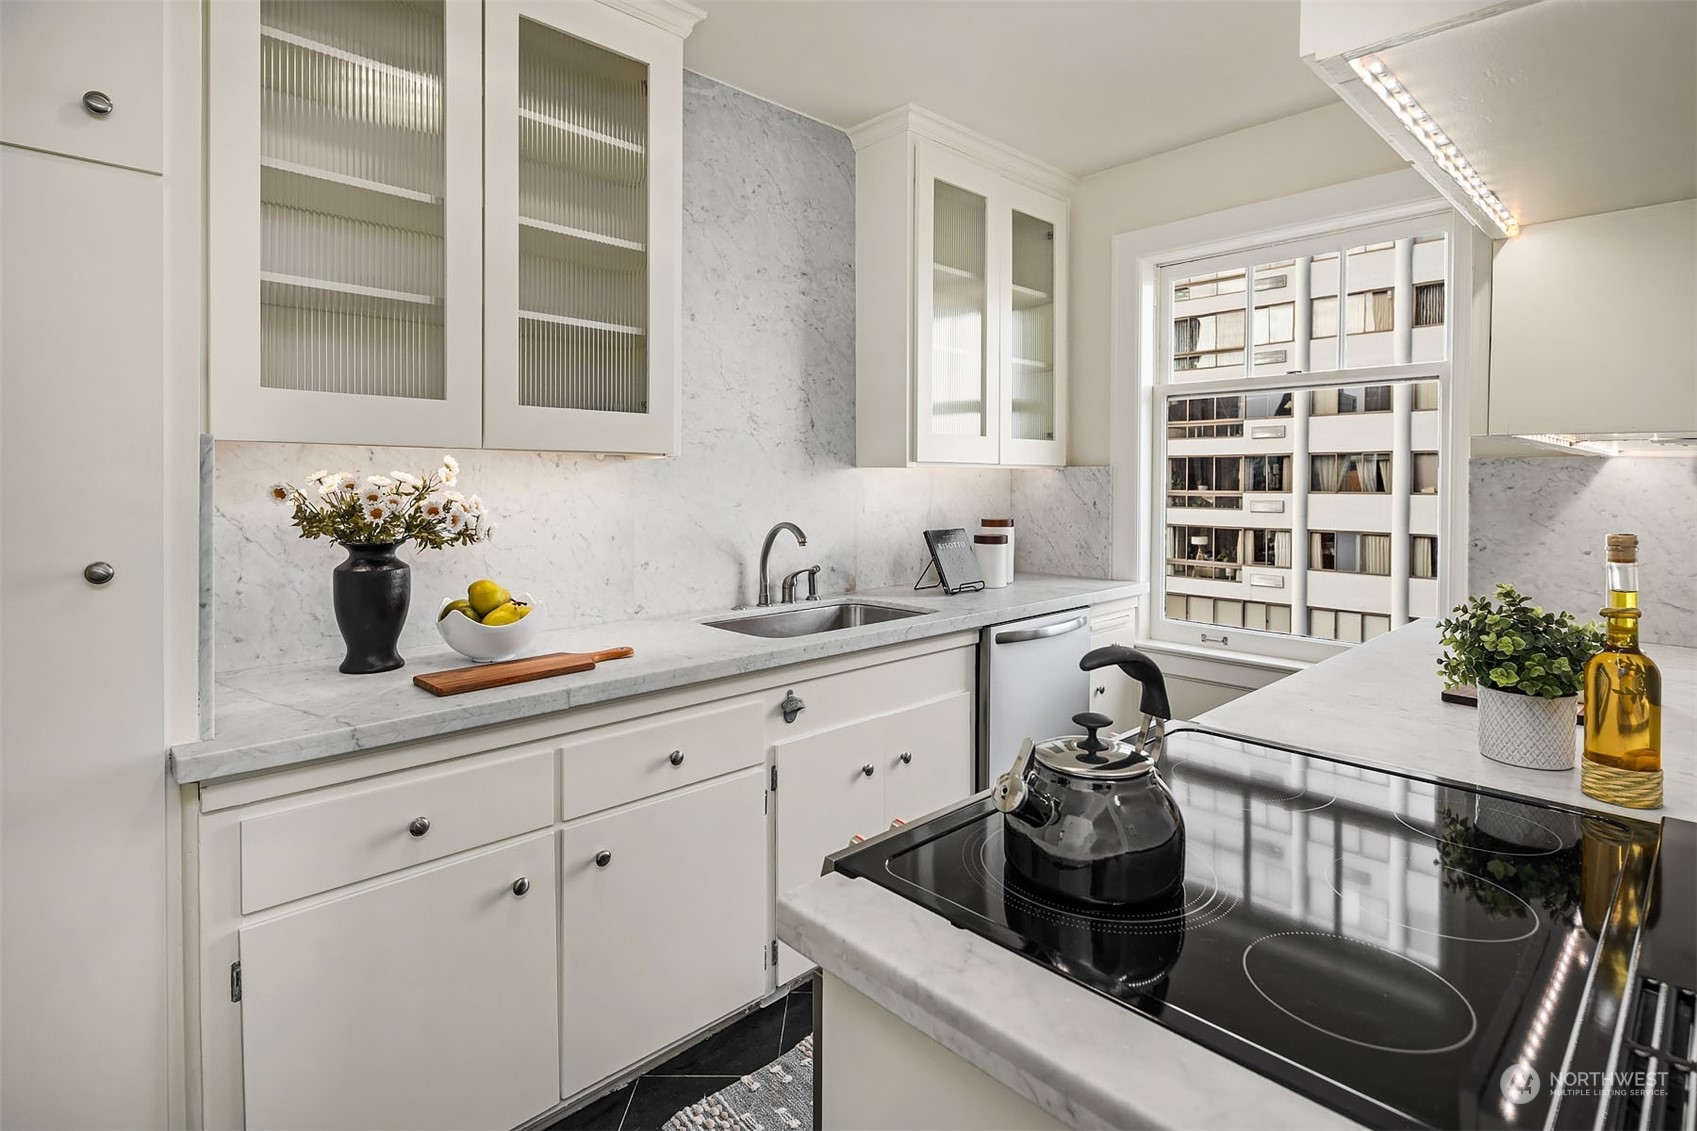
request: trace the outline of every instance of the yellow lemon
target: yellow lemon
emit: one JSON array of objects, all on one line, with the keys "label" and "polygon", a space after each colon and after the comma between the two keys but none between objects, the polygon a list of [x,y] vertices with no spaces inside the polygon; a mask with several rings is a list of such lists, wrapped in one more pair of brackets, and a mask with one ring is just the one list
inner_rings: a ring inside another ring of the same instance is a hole
[{"label": "yellow lemon", "polygon": [[483,619],[482,623],[491,626],[497,626],[511,624],[521,619],[530,612],[530,606],[509,601],[488,613]]},{"label": "yellow lemon", "polygon": [[453,601],[444,607],[439,615],[438,620],[444,619],[453,612],[460,612],[470,619],[477,621],[477,615],[472,609],[469,601],[462,599]]},{"label": "yellow lemon", "polygon": [[467,591],[470,606],[480,618],[485,618],[500,606],[511,601],[512,595],[506,588],[489,579],[480,579],[470,584]]}]

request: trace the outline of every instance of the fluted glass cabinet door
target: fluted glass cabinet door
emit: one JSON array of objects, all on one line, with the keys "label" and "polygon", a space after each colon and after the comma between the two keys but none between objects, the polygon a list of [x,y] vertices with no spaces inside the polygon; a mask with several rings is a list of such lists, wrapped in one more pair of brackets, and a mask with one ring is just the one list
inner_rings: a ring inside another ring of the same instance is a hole
[{"label": "fluted glass cabinet door", "polygon": [[919,462],[997,463],[1001,405],[997,392],[1000,357],[999,307],[992,299],[1000,287],[998,230],[991,225],[991,202],[986,195],[961,186],[971,184],[976,171],[962,159],[940,149],[922,148],[917,155],[918,176],[915,242],[918,349],[916,360],[915,451]]},{"label": "fluted glass cabinet door", "polygon": [[1066,218],[1064,203],[1011,184],[1007,187],[1009,209],[1002,214],[1010,236],[1008,286],[1002,295],[1004,376],[1001,390],[1004,404],[1000,462],[1006,465],[1064,466],[1065,462],[1065,287],[1057,284],[1065,278]]},{"label": "fluted glass cabinet door", "polygon": [[667,454],[675,448],[681,216],[681,39],[603,5],[562,0],[505,0],[487,4],[485,129],[487,166],[484,444],[491,447]]},{"label": "fluted glass cabinet door", "polygon": [[458,446],[480,443],[479,290],[481,36],[476,6],[433,0],[234,0],[209,7],[211,417],[219,438]]}]

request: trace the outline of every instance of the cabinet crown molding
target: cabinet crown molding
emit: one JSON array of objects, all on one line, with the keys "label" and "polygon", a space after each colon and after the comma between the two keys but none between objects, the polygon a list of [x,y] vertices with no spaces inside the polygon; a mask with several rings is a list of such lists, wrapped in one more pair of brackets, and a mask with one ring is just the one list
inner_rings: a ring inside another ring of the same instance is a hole
[{"label": "cabinet crown molding", "polygon": [[908,133],[948,146],[1014,180],[1044,193],[1064,199],[1069,199],[1079,184],[1079,178],[974,130],[910,103],[866,121],[846,131],[856,151],[901,134]]},{"label": "cabinet crown molding", "polygon": [[683,38],[688,38],[696,24],[706,16],[706,12],[682,0],[600,0],[601,3]]}]

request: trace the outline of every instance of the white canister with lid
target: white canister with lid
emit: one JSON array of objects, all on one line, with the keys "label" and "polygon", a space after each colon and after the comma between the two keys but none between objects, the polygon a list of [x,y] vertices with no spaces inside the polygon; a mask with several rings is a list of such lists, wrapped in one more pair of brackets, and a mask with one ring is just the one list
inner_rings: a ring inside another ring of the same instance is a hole
[{"label": "white canister with lid", "polygon": [[989,536],[1006,536],[1008,564],[1008,578],[1010,582],[1013,578],[1013,563],[1015,556],[1015,539],[1014,520],[1010,518],[981,518],[978,534]]},{"label": "white canister with lid", "polygon": [[1012,579],[1013,563],[1011,536],[1003,533],[989,534],[980,533],[974,536],[974,548],[986,588],[999,588],[1007,586]]}]

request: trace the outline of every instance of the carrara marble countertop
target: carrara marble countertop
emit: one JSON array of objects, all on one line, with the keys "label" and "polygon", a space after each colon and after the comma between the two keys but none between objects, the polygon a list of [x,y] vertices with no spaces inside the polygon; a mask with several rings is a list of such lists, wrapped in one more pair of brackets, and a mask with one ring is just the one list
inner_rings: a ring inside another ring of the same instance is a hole
[{"label": "carrara marble countertop", "polygon": [[602,664],[592,671],[443,698],[436,697],[412,684],[414,674],[464,666],[471,662],[444,646],[408,653],[406,666],[393,672],[358,676],[341,675],[334,660],[241,670],[217,679],[213,737],[173,747],[169,759],[178,783],[205,781],[345,755],[614,700],[1141,595],[1148,584],[1023,574],[1005,588],[951,596],[899,587],[853,593],[852,598],[925,610],[928,615],[791,639],[767,639],[709,627],[700,622],[739,614],[731,610],[546,629],[540,636],[535,654],[631,646],[634,656]]},{"label": "carrara marble countertop", "polygon": [[[1355,1122],[1221,1056],[873,884],[832,873],[779,896],[776,921],[779,938],[895,1015],[1069,1126],[1088,1128],[1353,1127]],[[1697,650],[1657,645],[1647,648],[1664,678],[1663,729],[1666,809],[1654,812],[1620,809],[1581,796],[1578,770],[1542,773],[1480,759],[1476,749],[1476,709],[1441,702],[1436,623],[1424,619],[1200,716],[1196,722],[1235,734],[1528,797],[1655,820],[1665,815],[1697,820]]]}]

